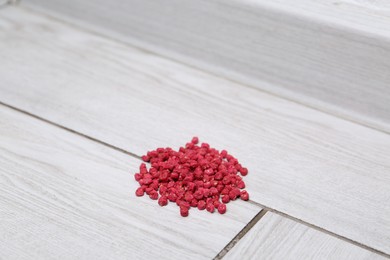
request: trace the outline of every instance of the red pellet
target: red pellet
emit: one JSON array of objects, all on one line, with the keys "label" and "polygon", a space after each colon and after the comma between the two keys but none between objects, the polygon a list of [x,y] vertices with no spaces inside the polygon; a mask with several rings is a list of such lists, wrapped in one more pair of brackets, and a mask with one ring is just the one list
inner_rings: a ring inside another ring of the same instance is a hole
[{"label": "red pellet", "polygon": [[241,167],[240,172],[242,176],[246,176],[248,173],[248,169],[246,168],[242,168]]},{"label": "red pellet", "polygon": [[209,189],[208,188],[204,188],[206,189],[203,189],[203,196],[207,198],[208,197],[212,194],[211,193]]},{"label": "red pellet", "polygon": [[157,200],[158,198],[158,193],[157,192],[153,190],[154,191],[150,192],[149,197],[153,200]]},{"label": "red pellet", "polygon": [[199,210],[204,210],[206,207],[206,202],[204,200],[200,200],[199,202],[198,200],[198,205],[197,206]]},{"label": "red pellet", "polygon": [[211,213],[213,213],[215,209],[215,207],[212,203],[208,203],[210,204],[207,204],[206,209],[208,211]]},{"label": "red pellet", "polygon": [[194,192],[193,196],[194,196],[195,199],[199,200],[203,198],[203,194],[202,189],[201,191],[198,187],[198,190]]},{"label": "red pellet", "polygon": [[177,198],[177,195],[173,193],[170,193],[168,196],[169,201],[174,202],[176,202]]},{"label": "red pellet", "polygon": [[248,173],[248,169],[242,166],[237,159],[224,150],[220,152],[212,147],[207,143],[203,143],[199,146],[199,139],[195,136],[191,141],[177,151],[170,148],[159,148],[146,154],[141,157],[143,161],[150,164],[149,170],[146,164],[142,163],[139,168],[139,172],[134,175],[135,180],[141,185],[136,191],[136,196],[143,196],[145,192],[152,200],[158,200],[158,203],[161,207],[167,205],[169,201],[174,202],[180,207],[180,214],[184,217],[188,216],[190,207],[196,207],[200,210],[206,210],[212,213],[216,210],[221,214],[225,213],[227,209],[225,204],[240,197],[243,201],[249,199],[248,191],[240,191],[246,186],[241,176],[246,176]]},{"label": "red pellet", "polygon": [[237,187],[240,189],[244,189],[245,187],[245,183],[243,181],[239,181],[237,184]]},{"label": "red pellet", "polygon": [[249,195],[247,191],[243,190],[240,195],[241,199],[245,201],[249,200]]},{"label": "red pellet", "polygon": [[236,191],[235,193],[234,190],[231,190],[229,193],[230,200],[235,200],[237,197]]},{"label": "red pellet", "polygon": [[134,175],[135,180],[138,181],[142,178],[141,174],[137,173]]},{"label": "red pellet", "polygon": [[218,193],[218,192],[217,188],[213,187],[210,188],[210,193],[213,195],[217,195]]},{"label": "red pellet", "polygon": [[143,196],[144,195],[144,191],[142,187],[139,187],[136,191],[136,196]]},{"label": "red pellet", "polygon": [[164,206],[168,204],[168,200],[166,196],[161,196],[158,201],[158,203],[160,206]]},{"label": "red pellet", "polygon": [[185,207],[180,207],[180,212],[181,216],[186,217],[189,215],[189,209]]},{"label": "red pellet", "polygon": [[226,204],[227,203],[229,203],[230,199],[231,198],[227,195],[223,195],[222,200],[222,202]]},{"label": "red pellet", "polygon": [[225,213],[227,209],[225,204],[219,204],[218,208],[217,208],[219,213],[222,214],[224,214]]},{"label": "red pellet", "polygon": [[188,202],[184,201],[179,201],[181,202],[177,205],[180,207],[186,208],[189,209],[190,208],[190,204]]},{"label": "red pellet", "polygon": [[159,191],[160,195],[165,195],[167,191],[167,187],[165,186],[160,186],[160,187]]},{"label": "red pellet", "polygon": [[148,162],[149,162],[150,159],[149,156],[145,155],[141,157],[143,161]]},{"label": "red pellet", "polygon": [[198,205],[198,200],[194,199],[193,199],[190,204],[192,208],[193,207],[197,207]]},{"label": "red pellet", "polygon": [[191,141],[193,144],[198,144],[199,142],[199,141],[198,137],[193,137]]},{"label": "red pellet", "polygon": [[185,195],[185,197],[184,197],[187,202],[191,202],[194,198],[193,194],[191,192],[187,192]]},{"label": "red pellet", "polygon": [[150,195],[152,192],[153,191],[155,190],[153,188],[149,186],[150,187],[145,188],[145,190],[146,194]]}]

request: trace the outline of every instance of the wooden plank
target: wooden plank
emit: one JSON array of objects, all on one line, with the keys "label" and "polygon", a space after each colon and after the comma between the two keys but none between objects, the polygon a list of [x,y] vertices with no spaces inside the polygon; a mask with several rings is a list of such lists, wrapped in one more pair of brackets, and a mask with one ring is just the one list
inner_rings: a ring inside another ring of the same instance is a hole
[{"label": "wooden plank", "polygon": [[136,183],[131,172],[136,172],[140,161],[124,154],[12,110],[0,106],[0,258],[5,259],[189,259],[209,259],[215,256],[254,216],[261,208],[242,201],[229,204],[228,212],[224,215],[191,210],[188,218],[182,218],[176,205],[171,204],[164,208],[159,207],[157,202],[145,197],[139,198],[135,196]]},{"label": "wooden plank", "polygon": [[148,149],[164,146],[178,147],[195,135],[219,149],[227,149],[252,171],[246,179],[252,200],[389,254],[390,250],[390,204],[385,202],[390,201],[390,139],[389,135],[334,117],[253,89],[248,88],[107,39],[96,36],[22,9],[10,9],[0,12],[0,58],[2,62],[0,89],[0,100],[14,106],[141,156]]},{"label": "wooden plank", "polygon": [[227,253],[223,259],[317,259],[349,259],[354,260],[367,259],[386,259],[386,258],[341,240],[337,238],[321,232],[299,223],[288,219],[270,212],[267,212],[265,216],[236,244],[234,248]]},{"label": "wooden plank", "polygon": [[341,0],[337,1],[321,0],[168,0],[117,0],[113,1],[97,0],[86,1],[70,0],[30,0],[21,2],[29,6],[58,14],[68,18],[73,23],[81,23],[85,26],[131,43],[142,48],[146,48],[217,74],[293,100],[390,132],[390,93],[388,71],[390,60],[389,4],[367,0]]}]

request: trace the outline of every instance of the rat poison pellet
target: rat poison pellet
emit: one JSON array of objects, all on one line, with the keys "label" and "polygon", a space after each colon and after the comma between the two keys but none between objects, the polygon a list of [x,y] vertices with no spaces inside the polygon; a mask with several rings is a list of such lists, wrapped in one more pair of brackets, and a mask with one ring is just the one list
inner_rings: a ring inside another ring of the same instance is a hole
[{"label": "rat poison pellet", "polygon": [[[245,201],[249,200],[249,195],[247,191],[243,190],[246,186],[242,178],[248,174],[248,169],[244,167],[231,155],[225,150],[219,151],[213,148],[207,143],[199,143],[198,137],[193,137],[191,141],[177,151],[170,148],[159,148],[149,152],[141,157],[144,162],[139,166],[139,172],[134,175],[135,179],[140,185],[135,192],[136,196],[142,196],[146,193],[152,200],[158,200],[159,206],[165,206],[170,202],[175,203],[180,209],[180,216],[187,217],[191,208],[196,208],[200,210],[206,210],[211,213],[216,211],[223,215],[227,210],[226,204],[239,198]],[[145,163],[149,163],[149,170]]]}]

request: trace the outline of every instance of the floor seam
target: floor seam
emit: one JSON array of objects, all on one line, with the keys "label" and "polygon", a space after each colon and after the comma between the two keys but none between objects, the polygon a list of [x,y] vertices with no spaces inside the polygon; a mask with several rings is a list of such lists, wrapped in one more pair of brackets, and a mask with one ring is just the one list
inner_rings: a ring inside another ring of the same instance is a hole
[{"label": "floor seam", "polygon": [[236,244],[253,228],[263,217],[268,211],[266,209],[262,209],[259,213],[257,213],[255,217],[249,221],[246,225],[230,242],[215,256],[213,260],[219,260],[223,258],[231,249],[233,249]]},{"label": "floor seam", "polygon": [[134,158],[142,160],[141,156],[139,156],[126,150],[116,146],[100,140],[91,136],[85,134],[72,129],[59,124],[49,120],[26,111],[0,101],[0,105],[1,105],[34,118],[41,121],[49,124],[53,126],[58,127],[62,129],[77,135],[83,137],[100,144],[130,156],[134,157]]},{"label": "floor seam", "polygon": [[285,213],[269,207],[260,203],[251,200],[248,201],[253,205],[255,205],[261,207],[269,212],[271,212],[299,223],[316,230],[329,235],[336,238],[354,245],[369,251],[390,259],[390,255],[377,249],[368,246],[356,241],[328,230],[315,225]]}]

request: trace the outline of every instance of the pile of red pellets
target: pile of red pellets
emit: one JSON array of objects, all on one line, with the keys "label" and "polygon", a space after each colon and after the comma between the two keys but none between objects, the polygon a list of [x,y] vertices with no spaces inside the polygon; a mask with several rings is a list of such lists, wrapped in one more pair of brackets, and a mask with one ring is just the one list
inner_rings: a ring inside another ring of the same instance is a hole
[{"label": "pile of red pellets", "polygon": [[169,201],[177,204],[180,208],[180,214],[184,217],[188,216],[190,208],[193,207],[213,213],[216,209],[221,215],[227,211],[226,204],[233,200],[240,198],[245,201],[249,199],[249,194],[245,189],[245,184],[241,176],[246,176],[248,173],[248,169],[242,166],[237,159],[224,150],[220,151],[210,147],[206,142],[198,146],[199,140],[195,136],[191,141],[177,151],[170,148],[159,148],[153,151],[149,151],[146,155],[142,156],[143,161],[150,163],[149,170],[144,162],[140,166],[140,172],[135,174],[135,179],[141,185],[136,191],[136,196],[142,196],[146,193],[153,200],[158,200],[158,203],[161,207],[167,205]]}]

